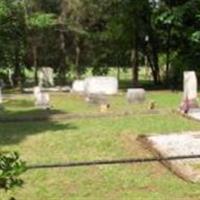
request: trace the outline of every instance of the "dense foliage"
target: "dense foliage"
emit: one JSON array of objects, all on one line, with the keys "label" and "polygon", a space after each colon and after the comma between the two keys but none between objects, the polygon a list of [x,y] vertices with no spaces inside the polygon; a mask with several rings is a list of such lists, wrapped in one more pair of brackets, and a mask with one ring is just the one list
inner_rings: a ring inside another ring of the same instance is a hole
[{"label": "dense foliage", "polygon": [[20,175],[25,171],[26,167],[25,168],[25,163],[20,160],[18,153],[14,152],[3,152],[5,153],[0,153],[0,189],[3,189],[8,190],[14,188],[12,187],[21,186],[23,183],[23,181],[17,177]]},{"label": "dense foliage", "polygon": [[169,83],[175,83],[180,81],[182,76],[182,71],[186,69],[193,69],[198,70],[199,66],[200,30],[200,0],[140,0],[45,0],[41,1],[37,0],[0,0],[0,58],[1,76],[8,82],[9,72],[13,70],[12,81],[16,85],[25,81],[24,69],[29,69],[35,72],[35,80],[37,83],[37,68],[44,66],[49,66],[54,68],[60,84],[65,83],[70,76],[79,78],[88,68],[92,69],[93,74],[105,74],[109,71],[110,67],[121,68],[131,68],[133,72],[133,84],[138,85],[138,71],[141,66],[150,67],[155,85],[162,81]]},{"label": "dense foliage", "polygon": [[[5,191],[10,190],[15,187],[18,187],[22,186],[23,182],[23,180],[18,177],[22,174],[22,173],[26,171],[26,167],[25,162],[24,162],[19,158],[19,154],[15,152],[1,152],[0,155],[0,189],[7,190]],[[16,199],[12,197],[11,199],[14,199],[12,200]]]}]

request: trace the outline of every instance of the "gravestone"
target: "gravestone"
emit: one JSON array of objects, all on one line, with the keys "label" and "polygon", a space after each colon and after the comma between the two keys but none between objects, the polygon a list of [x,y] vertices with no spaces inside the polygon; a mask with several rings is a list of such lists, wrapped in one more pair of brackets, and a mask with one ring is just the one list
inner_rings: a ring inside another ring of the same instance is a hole
[{"label": "gravestone", "polygon": [[45,87],[49,87],[54,86],[53,70],[52,68],[48,67],[43,67],[39,69],[38,72],[39,85],[40,87],[44,86]]},{"label": "gravestone", "polygon": [[85,81],[83,80],[75,80],[72,85],[72,91],[75,92],[80,93],[84,93],[85,89]]},{"label": "gravestone", "polygon": [[90,77],[85,80],[85,93],[88,94],[97,94],[108,95],[112,95],[117,94],[118,90],[118,80],[114,77],[107,77],[101,76],[98,76],[94,77]]},{"label": "gravestone", "polygon": [[136,88],[138,89],[128,89],[127,92],[126,97],[128,102],[131,103],[142,103],[144,102],[146,97],[145,98],[146,94],[145,90],[141,88]]},{"label": "gravestone", "polygon": [[40,87],[36,86],[38,87],[34,87],[34,92],[35,102],[35,106],[39,108],[45,109],[49,109],[50,107],[50,103],[49,105],[50,99],[49,94],[47,93],[42,93]]},{"label": "gravestone", "polygon": [[184,74],[184,84],[183,88],[184,90],[182,102],[180,108],[182,112],[187,113],[188,113],[190,109],[198,108],[198,96],[197,92],[198,88],[197,88],[198,86],[196,74],[194,71],[185,71]]}]

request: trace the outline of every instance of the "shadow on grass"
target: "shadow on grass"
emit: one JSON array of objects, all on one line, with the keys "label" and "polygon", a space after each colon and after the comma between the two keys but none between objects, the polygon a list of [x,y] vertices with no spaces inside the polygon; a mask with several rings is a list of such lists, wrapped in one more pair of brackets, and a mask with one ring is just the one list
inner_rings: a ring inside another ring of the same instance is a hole
[{"label": "shadow on grass", "polygon": [[9,100],[3,104],[5,105],[3,106],[18,107],[22,107],[25,108],[23,107],[27,108],[34,107],[34,102],[29,100],[21,99],[17,99],[13,100]]},{"label": "shadow on grass", "polygon": [[[183,89],[181,88],[175,88],[171,85],[167,85],[162,83],[155,85],[153,81],[139,81],[139,86],[137,86],[143,88],[148,91],[152,90],[150,91],[166,90],[179,91]],[[126,91],[127,88],[134,88],[133,85],[132,81],[130,80],[120,80],[119,86],[120,84],[120,88],[122,91]]]},{"label": "shadow on grass", "polygon": [[[54,115],[62,114],[63,112],[62,111],[52,110],[31,110],[33,111],[28,111],[12,112],[4,111],[6,114],[7,112],[6,117],[1,115],[0,120],[4,120],[6,121],[1,121],[0,126],[0,145],[8,145],[17,144],[24,140],[26,137],[37,134],[40,134],[44,132],[49,131],[53,132],[72,129],[76,129],[78,128],[71,123],[62,123],[62,124],[58,122],[50,120]],[[45,118],[47,120],[38,120],[41,118]],[[28,119],[27,121],[23,121],[23,124],[21,120],[25,120],[23,119]],[[15,118],[19,120],[15,121]],[[37,118],[37,120],[33,119]]]}]

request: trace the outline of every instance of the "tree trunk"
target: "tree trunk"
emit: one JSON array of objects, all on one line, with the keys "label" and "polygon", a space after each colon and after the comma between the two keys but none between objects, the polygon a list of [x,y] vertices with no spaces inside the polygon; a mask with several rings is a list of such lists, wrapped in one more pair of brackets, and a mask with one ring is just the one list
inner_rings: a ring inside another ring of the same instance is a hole
[{"label": "tree trunk", "polygon": [[169,26],[167,32],[167,42],[166,57],[166,80],[167,84],[169,81],[169,73],[170,59],[170,51],[171,37],[171,26]]},{"label": "tree trunk", "polygon": [[152,55],[148,54],[147,57],[150,68],[151,68],[153,80],[155,85],[157,85],[158,84],[160,79],[159,78],[159,69],[158,65],[156,66],[155,67],[155,62]]},{"label": "tree trunk", "polygon": [[153,34],[152,29],[149,35],[150,37],[150,38],[149,42],[146,47],[146,55],[150,66],[152,71],[153,81],[154,79],[154,84],[157,85],[160,81],[160,71],[158,61],[158,54],[157,49],[158,49],[157,45],[157,41],[155,40],[155,36]]},{"label": "tree trunk", "polygon": [[117,78],[119,82],[120,80],[120,67],[121,66],[117,65]]},{"label": "tree trunk", "polygon": [[[134,30],[133,41],[133,46],[134,46],[131,52],[131,58],[132,72],[133,86],[136,87],[138,86],[139,72],[139,56],[138,41],[138,30],[136,29]],[[137,25],[137,20],[135,22]]]},{"label": "tree trunk", "polygon": [[36,45],[33,44],[32,49],[33,59],[34,73],[35,85],[38,85],[38,70],[37,55],[37,49]]},{"label": "tree trunk", "polygon": [[154,67],[153,73],[154,83],[156,86],[159,82],[160,84],[160,71],[158,61],[158,54],[156,46],[153,44],[153,48],[152,50],[153,56],[152,54],[153,59]]},{"label": "tree trunk", "polygon": [[132,49],[131,54],[131,61],[132,73],[133,81],[132,79],[133,83],[133,86],[136,87],[138,86],[138,82],[139,74],[138,75],[139,67],[138,52],[138,48],[137,39],[135,39],[135,47],[136,48]]},{"label": "tree trunk", "polygon": [[148,40],[146,46],[146,53],[150,67],[151,67],[153,79],[155,85],[156,85],[161,82],[160,75],[160,71],[158,57],[158,48],[159,50],[158,43],[156,33],[153,27],[151,17],[152,14],[150,10],[149,9],[148,20]]},{"label": "tree trunk", "polygon": [[67,65],[66,61],[67,59],[66,54],[67,54],[66,50],[65,37],[65,22],[67,15],[67,8],[68,2],[66,0],[62,0],[61,5],[61,13],[59,18],[60,24],[60,42],[61,58],[60,63],[59,76],[61,85],[64,85],[66,81],[66,69]]},{"label": "tree trunk", "polygon": [[80,57],[80,48],[78,44],[76,46],[76,54],[75,63],[77,74],[77,78],[80,79],[81,75],[81,70],[79,65]]},{"label": "tree trunk", "polygon": [[66,81],[66,76],[65,78],[66,72],[66,51],[65,38],[64,33],[61,29],[60,34],[60,41],[61,57],[60,67],[59,74],[60,82],[63,86],[64,85]]},{"label": "tree trunk", "polygon": [[15,48],[14,61],[15,64],[14,69],[14,76],[13,78],[15,87],[16,86],[20,86],[21,84],[21,77],[20,64],[19,49],[20,48],[17,44]]}]

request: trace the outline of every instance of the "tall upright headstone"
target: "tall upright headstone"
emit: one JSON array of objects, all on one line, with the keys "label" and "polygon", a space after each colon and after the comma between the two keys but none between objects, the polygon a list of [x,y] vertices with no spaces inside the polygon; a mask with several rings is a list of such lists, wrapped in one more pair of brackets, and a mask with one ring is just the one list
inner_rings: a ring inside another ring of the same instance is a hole
[{"label": "tall upright headstone", "polygon": [[40,87],[45,86],[45,87],[54,86],[53,70],[51,67],[43,67],[39,69],[38,72],[39,85]]},{"label": "tall upright headstone", "polygon": [[185,112],[186,113],[192,108],[197,108],[198,106],[198,83],[196,75],[197,74],[193,71],[185,71],[184,74],[184,84],[183,88],[184,90],[183,97],[181,105],[181,111]]}]

